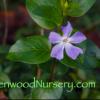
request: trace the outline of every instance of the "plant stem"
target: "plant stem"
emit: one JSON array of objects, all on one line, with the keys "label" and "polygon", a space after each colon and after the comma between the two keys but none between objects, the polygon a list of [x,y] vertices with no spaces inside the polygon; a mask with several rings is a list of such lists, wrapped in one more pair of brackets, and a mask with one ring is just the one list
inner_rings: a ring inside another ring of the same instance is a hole
[{"label": "plant stem", "polygon": [[4,9],[5,13],[5,27],[3,40],[2,42],[4,46],[5,45],[7,40],[8,30],[8,21],[6,13],[7,15],[7,1],[5,0],[3,0]]},{"label": "plant stem", "polygon": [[51,67],[51,72],[49,80],[52,81],[53,81],[55,77],[56,67],[56,61],[55,59]]},{"label": "plant stem", "polygon": [[40,70],[39,65],[37,65],[36,70],[36,78],[39,79],[41,75],[41,68]]},{"label": "plant stem", "polygon": [[[39,79],[41,75],[42,70],[40,68],[38,64],[37,63],[36,74],[36,78]],[[44,29],[42,27],[40,30],[40,35],[43,36],[44,34]]]}]

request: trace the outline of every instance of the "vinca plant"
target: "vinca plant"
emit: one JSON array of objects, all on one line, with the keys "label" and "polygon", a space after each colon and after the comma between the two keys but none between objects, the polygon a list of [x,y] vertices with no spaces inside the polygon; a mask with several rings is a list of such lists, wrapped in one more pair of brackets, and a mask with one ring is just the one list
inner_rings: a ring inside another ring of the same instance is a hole
[{"label": "vinca plant", "polygon": [[[96,0],[26,0],[25,3],[25,7],[29,16],[31,20],[32,21],[30,22],[35,24],[35,28],[32,23],[30,26],[32,35],[20,36],[21,35],[16,36],[16,40],[14,42],[10,47],[8,52],[6,58],[9,62],[13,62],[12,64],[15,66],[24,66],[25,69],[30,68],[32,73],[32,75],[28,74],[28,69],[22,76],[28,80],[25,80],[30,82],[34,81],[34,79],[39,82],[43,81],[45,85],[45,87],[41,86],[32,88],[32,87],[28,90],[24,96],[20,92],[22,92],[18,90],[17,94],[19,93],[20,97],[16,97],[19,98],[21,97],[25,99],[40,99],[38,100],[47,99],[69,99],[67,100],[74,99],[86,99],[92,97],[90,96],[92,92],[89,92],[96,88],[96,84],[98,86],[96,82],[96,79],[91,76],[92,71],[99,66],[100,66],[100,58],[98,55],[97,50],[100,51],[99,47],[90,39],[88,37],[86,33],[79,26],[75,25],[75,20],[79,21],[81,17],[86,15],[86,13],[90,11],[94,4],[95,4]],[[64,86],[60,85],[64,83],[65,82],[69,83],[71,84],[72,83],[77,86],[72,87]],[[89,84],[87,87],[87,85],[91,81],[96,83],[94,87],[89,88]],[[59,84],[57,86],[51,85],[47,87],[46,84],[48,82],[55,83]],[[15,89],[11,89],[10,92],[10,98],[15,98],[11,95],[14,94]],[[82,87],[78,87],[77,83],[80,83],[78,82],[84,83]],[[27,33],[31,31],[26,29]],[[34,30],[38,31],[36,35]],[[20,73],[18,72],[20,74],[21,70],[20,69]],[[21,81],[23,81],[22,78]]]}]

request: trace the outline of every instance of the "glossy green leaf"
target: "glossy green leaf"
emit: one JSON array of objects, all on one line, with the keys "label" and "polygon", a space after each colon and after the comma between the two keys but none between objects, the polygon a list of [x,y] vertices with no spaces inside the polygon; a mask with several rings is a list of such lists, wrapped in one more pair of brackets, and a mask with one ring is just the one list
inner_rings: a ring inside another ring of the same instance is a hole
[{"label": "glossy green leaf", "polygon": [[27,9],[30,15],[36,23],[42,27],[47,29],[51,29],[57,26],[61,25],[63,17],[62,16],[62,12],[60,0],[26,0],[26,3]]},{"label": "glossy green leaf", "polygon": [[68,0],[68,6],[66,14],[70,16],[76,17],[84,15],[92,6],[95,2],[97,0]]},{"label": "glossy green leaf", "polygon": [[48,38],[46,38],[42,36],[29,36],[31,37],[24,38],[19,40],[12,46],[10,50],[7,58],[13,61],[17,61],[26,63],[31,64],[38,64],[43,63],[49,60],[50,58],[50,50],[51,46],[47,39]]}]

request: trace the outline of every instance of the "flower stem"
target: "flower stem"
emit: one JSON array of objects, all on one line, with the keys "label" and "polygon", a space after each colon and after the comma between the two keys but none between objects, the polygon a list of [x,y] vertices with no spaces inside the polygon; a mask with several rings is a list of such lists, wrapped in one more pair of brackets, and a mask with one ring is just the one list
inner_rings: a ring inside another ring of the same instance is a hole
[{"label": "flower stem", "polygon": [[[41,75],[42,70],[40,68],[38,64],[37,63],[36,72],[36,78],[39,79]],[[43,36],[44,34],[44,29],[42,27],[40,30],[40,35]]]},{"label": "flower stem", "polygon": [[49,81],[53,81],[55,77],[56,67],[56,60],[54,60],[52,65],[51,68],[51,72],[50,76]]},{"label": "flower stem", "polygon": [[36,70],[36,78],[39,79],[41,75],[41,68],[40,70],[39,65],[37,65]]}]

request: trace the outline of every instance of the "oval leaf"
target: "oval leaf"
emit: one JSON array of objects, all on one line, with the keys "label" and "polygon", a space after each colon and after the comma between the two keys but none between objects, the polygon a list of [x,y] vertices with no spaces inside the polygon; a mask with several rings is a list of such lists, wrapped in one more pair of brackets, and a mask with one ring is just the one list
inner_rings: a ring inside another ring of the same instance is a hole
[{"label": "oval leaf", "polygon": [[46,38],[42,36],[30,36],[32,37],[28,37],[23,39],[18,40],[11,48],[10,50],[7,58],[14,61],[18,61],[30,64],[38,64],[43,63],[49,60],[50,58],[50,50],[51,46]]},{"label": "oval leaf", "polygon": [[55,27],[60,25],[62,22],[62,18],[63,20],[62,16],[62,12],[60,0],[26,0],[26,4],[28,11],[30,15],[37,24],[44,28],[51,29]]},{"label": "oval leaf", "polygon": [[92,6],[95,2],[97,0],[68,0],[68,5],[69,5],[67,9],[67,15],[75,17],[81,16],[85,14]]}]

